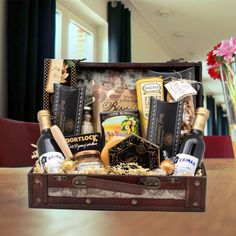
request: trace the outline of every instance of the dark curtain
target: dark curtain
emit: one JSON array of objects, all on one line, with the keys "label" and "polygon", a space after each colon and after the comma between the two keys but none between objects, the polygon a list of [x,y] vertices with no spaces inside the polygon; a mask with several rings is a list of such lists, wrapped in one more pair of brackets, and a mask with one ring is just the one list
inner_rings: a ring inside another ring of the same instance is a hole
[{"label": "dark curtain", "polygon": [[228,120],[227,115],[225,111],[223,111],[223,114],[222,117],[223,115],[222,120],[222,135],[230,135],[229,128]]},{"label": "dark curtain", "polygon": [[207,109],[210,111],[210,115],[208,120],[207,123],[207,133],[209,136],[212,135],[217,135],[216,126],[215,109],[215,99],[211,96],[207,96],[206,101],[207,105]]},{"label": "dark curtain", "polygon": [[203,107],[204,105],[205,100],[204,93],[204,89],[202,85],[201,85],[198,93],[199,95],[200,96],[201,96],[200,102],[199,106]]},{"label": "dark curtain", "polygon": [[226,113],[223,109],[221,105],[217,105],[217,134],[220,135],[229,135],[229,128],[228,121]]},{"label": "dark curtain", "polygon": [[38,110],[42,109],[43,95],[43,84],[44,62],[44,58],[54,58],[55,23],[56,0],[7,0],[7,72],[8,94],[8,117],[17,120],[32,121],[36,121],[36,114]]},{"label": "dark curtain", "polygon": [[117,1],[110,1],[112,2],[108,2],[108,30],[109,58],[109,62],[131,62],[131,30],[130,13],[129,9],[125,8],[123,4],[121,2]]},{"label": "dark curtain", "polygon": [[216,107],[217,119],[217,135],[223,135],[223,110],[221,105],[217,105]]}]

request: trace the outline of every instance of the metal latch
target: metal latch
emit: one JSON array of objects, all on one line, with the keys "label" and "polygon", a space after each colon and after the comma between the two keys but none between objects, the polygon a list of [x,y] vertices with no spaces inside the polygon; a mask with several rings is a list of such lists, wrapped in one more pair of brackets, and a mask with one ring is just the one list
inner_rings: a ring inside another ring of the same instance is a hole
[{"label": "metal latch", "polygon": [[74,187],[78,188],[81,187],[86,187],[86,185],[87,177],[85,176],[76,176],[72,181],[73,188]]},{"label": "metal latch", "polygon": [[144,184],[146,189],[156,189],[160,188],[161,184],[161,182],[159,178],[155,177],[144,177],[146,178],[141,178],[140,180],[142,184]]},{"label": "metal latch", "polygon": [[67,181],[67,176],[63,175],[58,175],[60,176],[53,176],[53,178],[54,180],[59,182],[63,181]]},{"label": "metal latch", "polygon": [[166,177],[166,181],[167,183],[176,184],[181,182],[180,178],[172,177],[168,177],[167,179]]}]

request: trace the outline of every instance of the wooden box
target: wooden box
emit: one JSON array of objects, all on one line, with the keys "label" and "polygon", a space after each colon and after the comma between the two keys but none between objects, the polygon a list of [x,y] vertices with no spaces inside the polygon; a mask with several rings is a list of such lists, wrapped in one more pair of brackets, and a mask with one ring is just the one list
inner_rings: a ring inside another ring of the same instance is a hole
[{"label": "wooden box", "polygon": [[[194,177],[180,176],[165,176],[111,175],[90,175],[68,174],[45,174],[33,173],[33,169],[29,172],[28,177],[29,207],[34,208],[79,209],[114,210],[130,210],[135,211],[139,210],[152,211],[180,211],[201,212],[205,211],[206,187],[207,178],[204,164],[202,164],[202,176]],[[90,72],[97,71],[112,70],[121,72],[129,70],[136,71],[152,71],[150,73],[187,71],[185,77],[189,72],[189,78],[201,82],[202,73],[201,63],[174,62],[160,63],[88,63],[76,62],[76,67],[72,71],[78,72],[70,75],[71,85],[75,86],[81,72],[86,71]],[[201,106],[202,102],[201,90],[195,100],[197,106]],[[45,107],[49,107],[48,95],[44,95]]]},{"label": "wooden box", "polygon": [[134,176],[112,175],[75,175],[71,174],[67,175],[55,174],[33,174],[32,171],[28,174],[29,203],[30,208],[59,208],[69,209],[124,210],[167,211],[196,211],[200,212],[205,211],[206,185],[207,176],[203,165],[202,168],[202,177],[182,177],[152,176]]}]

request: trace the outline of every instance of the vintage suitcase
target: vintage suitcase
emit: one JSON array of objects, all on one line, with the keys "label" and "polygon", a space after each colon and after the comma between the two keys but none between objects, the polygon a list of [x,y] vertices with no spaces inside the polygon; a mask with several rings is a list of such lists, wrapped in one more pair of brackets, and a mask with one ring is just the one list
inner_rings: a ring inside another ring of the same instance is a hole
[{"label": "vintage suitcase", "polygon": [[[139,210],[152,211],[180,211],[201,212],[205,211],[206,189],[207,176],[203,163],[201,169],[202,175],[193,177],[181,176],[155,176],[133,175],[90,175],[68,174],[57,174],[33,173],[33,168],[28,174],[28,186],[29,208],[35,208],[84,209],[109,210],[130,210],[135,211]],[[124,71],[131,71],[141,73],[149,73],[157,76],[159,73],[166,74],[166,79],[170,78],[174,72],[185,78],[201,82],[202,72],[201,62],[195,63],[179,62],[155,63],[86,63],[73,60],[74,67],[70,70],[74,73],[69,75],[69,84],[76,86],[78,78],[85,72],[90,75],[98,71],[119,71],[120,74]],[[46,92],[44,95],[44,108],[50,108],[50,97]],[[196,106],[201,106],[202,102],[202,96],[200,90],[195,100]],[[45,77],[47,77],[47,67],[46,65]],[[44,62],[48,64],[50,60]]]},{"label": "vintage suitcase", "polygon": [[169,211],[205,211],[206,185],[207,176],[203,165],[202,168],[202,177],[183,177],[151,176],[135,176],[113,175],[99,175],[47,174],[33,174],[32,169],[28,176],[29,202],[29,207],[34,208],[56,208],[75,209],[118,210],[122,210]]}]

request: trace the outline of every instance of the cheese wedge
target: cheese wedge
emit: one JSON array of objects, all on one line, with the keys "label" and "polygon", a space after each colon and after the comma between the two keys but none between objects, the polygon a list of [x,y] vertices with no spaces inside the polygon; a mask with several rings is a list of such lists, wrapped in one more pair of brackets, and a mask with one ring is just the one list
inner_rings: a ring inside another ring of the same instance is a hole
[{"label": "cheese wedge", "polygon": [[101,159],[104,165],[104,167],[106,167],[110,164],[109,155],[109,149],[125,139],[127,137],[120,136],[116,136],[118,137],[114,137],[109,141],[108,142],[104,147],[102,150],[101,155]]},{"label": "cheese wedge", "polygon": [[145,138],[147,137],[147,131],[149,114],[150,104],[150,97],[153,96],[160,100],[164,100],[163,79],[160,77],[143,77],[143,78],[136,81],[136,89],[137,95],[138,109],[140,113],[140,118],[142,134],[142,137]]}]

